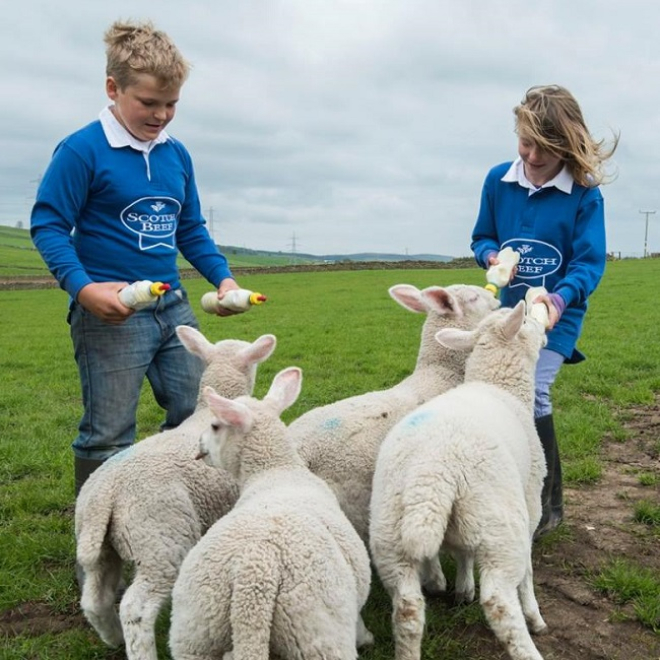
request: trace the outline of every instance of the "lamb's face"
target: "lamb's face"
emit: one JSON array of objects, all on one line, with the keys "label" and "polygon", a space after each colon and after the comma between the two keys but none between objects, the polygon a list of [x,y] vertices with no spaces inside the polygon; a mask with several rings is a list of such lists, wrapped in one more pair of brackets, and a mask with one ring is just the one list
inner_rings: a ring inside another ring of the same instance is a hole
[{"label": "lamb's face", "polygon": [[200,436],[198,459],[203,459],[206,464],[212,467],[221,468],[226,470],[235,477],[238,475],[239,458],[237,449],[238,444],[235,440],[236,431],[233,427],[225,425],[217,420],[214,420],[204,433]]},{"label": "lamb's face", "polygon": [[515,353],[521,356],[525,355],[534,362],[538,357],[539,352],[547,343],[547,338],[544,326],[534,319],[528,316],[524,316],[521,309],[500,308],[487,316],[480,324],[475,331],[476,338],[475,346],[485,350],[508,351],[515,345]]},{"label": "lamb's face", "polygon": [[521,329],[521,333],[532,355],[537,355],[541,349],[547,345],[547,336],[545,327],[540,322],[535,319],[530,317],[526,317]]},{"label": "lamb's face", "polygon": [[227,397],[234,398],[252,392],[256,376],[257,365],[245,362],[240,356],[240,352],[250,347],[250,343],[240,340],[223,340],[207,350],[205,357],[207,361],[200,383],[200,393],[206,386],[210,386]]},{"label": "lamb's face", "polygon": [[478,323],[492,312],[500,307],[501,303],[491,292],[482,287],[471,285],[453,285],[447,288],[456,298],[460,306],[463,313],[466,328],[475,327]]}]

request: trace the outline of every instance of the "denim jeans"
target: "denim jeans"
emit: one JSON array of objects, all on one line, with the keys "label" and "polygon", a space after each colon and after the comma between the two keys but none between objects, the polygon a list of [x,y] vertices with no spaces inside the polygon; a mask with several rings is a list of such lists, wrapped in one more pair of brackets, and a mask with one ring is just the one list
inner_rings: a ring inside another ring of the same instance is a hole
[{"label": "denim jeans", "polygon": [[71,335],[80,376],[84,413],[79,425],[79,433],[72,445],[75,455],[84,458],[104,460],[133,444],[136,436],[136,414],[144,378],[148,379],[157,402],[167,413],[161,429],[172,428],[178,425],[195,410],[201,376],[204,366],[202,360],[188,352],[179,340],[175,332],[176,325],[199,327],[184,290],[178,289],[167,293],[149,307],[136,312],[120,325],[106,324],[74,302],[70,311]]},{"label": "denim jeans", "polygon": [[535,375],[535,391],[534,414],[535,419],[548,415],[552,413],[552,404],[550,395],[550,391],[559,370],[565,360],[564,356],[554,351],[547,349],[541,349]]}]

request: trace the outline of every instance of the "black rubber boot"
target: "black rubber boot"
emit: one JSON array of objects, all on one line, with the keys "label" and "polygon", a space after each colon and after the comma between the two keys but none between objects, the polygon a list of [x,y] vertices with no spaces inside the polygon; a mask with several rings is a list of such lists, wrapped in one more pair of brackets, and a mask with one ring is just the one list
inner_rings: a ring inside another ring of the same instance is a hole
[{"label": "black rubber boot", "polygon": [[99,467],[103,464],[104,460],[82,458],[74,455],[75,496],[77,497],[83,485],[90,475]]},{"label": "black rubber boot", "polygon": [[[90,459],[74,456],[74,468],[75,490],[76,499],[82,487],[88,478],[104,461],[97,459]],[[83,586],[84,578],[84,574],[81,566],[76,562],[75,570],[77,582],[81,591]]]},{"label": "black rubber boot", "polygon": [[552,414],[535,419],[536,428],[543,448],[547,466],[547,472],[542,491],[542,516],[534,536],[537,539],[558,527],[563,518],[562,470],[558,447],[556,439]]}]

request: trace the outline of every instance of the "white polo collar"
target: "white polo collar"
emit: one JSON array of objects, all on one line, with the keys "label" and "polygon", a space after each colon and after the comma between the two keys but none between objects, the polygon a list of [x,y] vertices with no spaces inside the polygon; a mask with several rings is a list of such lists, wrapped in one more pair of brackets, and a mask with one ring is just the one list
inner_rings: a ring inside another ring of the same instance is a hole
[{"label": "white polo collar", "polygon": [[561,171],[552,179],[541,186],[537,187],[529,181],[525,175],[522,159],[518,156],[501,180],[505,182],[517,183],[521,186],[528,189],[530,195],[544,188],[554,187],[567,194],[571,194],[574,180],[565,164]]},{"label": "white polo collar", "polygon": [[108,142],[112,148],[120,148],[128,146],[147,155],[156,145],[167,141],[169,137],[165,130],[161,131],[156,139],[149,141],[142,141],[137,139],[127,131],[125,127],[116,119],[109,106],[107,106],[100,112],[99,117],[104,133]]}]

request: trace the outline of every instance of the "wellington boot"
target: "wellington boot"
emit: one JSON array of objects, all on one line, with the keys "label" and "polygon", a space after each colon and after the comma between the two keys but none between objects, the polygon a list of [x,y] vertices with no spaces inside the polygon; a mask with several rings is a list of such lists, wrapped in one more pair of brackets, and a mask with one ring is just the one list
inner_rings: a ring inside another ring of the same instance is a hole
[{"label": "wellington boot", "polygon": [[541,499],[542,503],[542,516],[534,536],[537,539],[558,527],[562,521],[563,515],[562,474],[561,464],[552,415],[546,415],[535,420],[537,431],[543,448],[547,466],[547,473],[543,486]]},{"label": "wellington boot", "polygon": [[91,474],[99,467],[103,464],[104,461],[99,459],[91,459],[74,456],[75,495],[77,497],[83,485]]},{"label": "wellington boot", "polygon": [[[82,458],[74,455],[74,466],[75,494],[77,498],[83,485],[91,474],[104,462],[103,460]],[[76,579],[82,593],[84,579],[84,572],[81,567],[76,561],[75,571]]]}]

